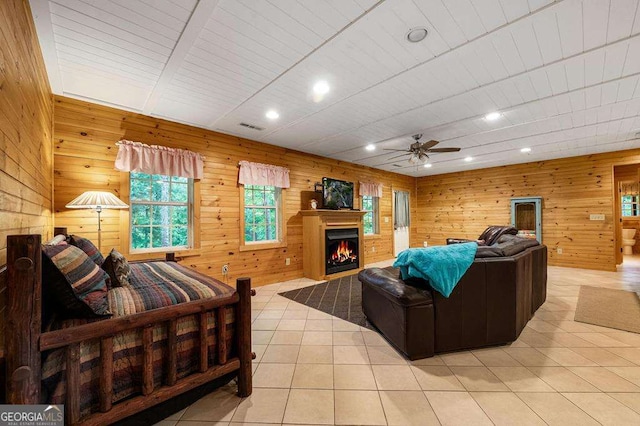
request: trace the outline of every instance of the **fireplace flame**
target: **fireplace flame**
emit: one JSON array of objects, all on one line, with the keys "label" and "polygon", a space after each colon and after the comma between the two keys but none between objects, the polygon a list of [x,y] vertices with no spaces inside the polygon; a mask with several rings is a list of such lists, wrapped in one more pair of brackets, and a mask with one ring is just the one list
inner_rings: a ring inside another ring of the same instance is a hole
[{"label": "fireplace flame", "polygon": [[333,262],[337,263],[341,263],[349,261],[354,261],[357,256],[355,252],[349,248],[348,241],[341,241],[338,245],[335,251],[331,254],[330,258]]}]

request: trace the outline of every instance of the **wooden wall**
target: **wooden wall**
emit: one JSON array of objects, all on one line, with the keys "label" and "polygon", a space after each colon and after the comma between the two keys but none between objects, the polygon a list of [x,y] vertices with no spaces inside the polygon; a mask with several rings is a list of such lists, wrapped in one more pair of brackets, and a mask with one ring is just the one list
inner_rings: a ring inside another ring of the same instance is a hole
[{"label": "wooden wall", "polygon": [[[369,263],[393,257],[391,208],[392,188],[409,190],[413,196],[411,205],[415,206],[415,178],[409,177],[324,158],[176,123],[63,97],[55,97],[54,158],[55,226],[67,226],[70,232],[97,239],[97,218],[95,212],[88,210],[70,210],[63,206],[85,190],[110,190],[119,195],[123,173],[114,170],[114,162],[117,150],[115,143],[122,138],[140,142],[193,150],[206,156],[204,177],[201,181],[201,255],[185,258],[184,263],[212,276],[222,279],[221,266],[229,263],[228,281],[232,284],[237,276],[250,276],[257,285],[302,277],[302,221],[299,210],[308,208],[301,197],[325,176],[351,181],[370,180],[382,182],[384,186],[383,197],[380,202],[381,216],[381,235],[365,238],[365,261]],[[290,168],[291,188],[286,191],[286,204],[287,248],[239,252],[239,189],[237,185],[238,163],[241,159],[284,166]],[[128,229],[128,224],[121,221],[119,211],[103,211],[103,251],[108,252],[113,246],[125,254],[128,250],[120,245],[120,231]],[[285,266],[285,258],[291,258],[291,265]]]},{"label": "wooden wall", "polygon": [[[41,233],[49,237],[52,223],[52,176],[53,164],[51,139],[52,135],[53,103],[46,73],[28,3],[22,0],[1,0],[0,5],[0,270],[6,263],[6,236],[11,234],[28,233]],[[4,341],[4,285],[0,284],[0,347]]]},{"label": "wooden wall", "polygon": [[[606,270],[615,270],[616,265],[614,248],[615,224],[613,193],[613,165],[640,162],[640,149],[530,163],[424,177],[417,180],[417,217],[411,240],[417,242],[425,240],[435,244],[444,244],[446,238],[453,236],[475,238],[489,225],[510,224],[510,197],[543,196],[543,243],[549,247],[549,265]],[[589,214],[605,214],[605,221],[590,221]],[[557,254],[557,247],[562,248],[563,254]]]}]

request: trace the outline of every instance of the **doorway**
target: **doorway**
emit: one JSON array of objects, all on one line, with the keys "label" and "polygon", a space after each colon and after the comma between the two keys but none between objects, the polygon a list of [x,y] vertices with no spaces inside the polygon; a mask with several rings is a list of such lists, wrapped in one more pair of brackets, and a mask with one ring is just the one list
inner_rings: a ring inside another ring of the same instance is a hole
[{"label": "doorway", "polygon": [[640,229],[640,162],[635,164],[621,165],[614,166],[613,170],[614,174],[614,188],[615,236],[616,264],[620,265],[624,263],[635,264],[640,264],[640,238],[638,229]]},{"label": "doorway", "polygon": [[400,252],[409,248],[410,234],[410,195],[408,191],[394,190],[393,193],[393,213],[394,235],[394,257],[396,257]]}]

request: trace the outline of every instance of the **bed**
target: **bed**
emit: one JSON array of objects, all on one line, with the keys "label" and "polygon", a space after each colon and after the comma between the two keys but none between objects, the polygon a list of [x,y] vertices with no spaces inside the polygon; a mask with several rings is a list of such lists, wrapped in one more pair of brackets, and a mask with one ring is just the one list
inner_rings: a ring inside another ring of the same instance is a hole
[{"label": "bed", "polygon": [[[40,235],[15,235],[7,237],[6,306],[6,340],[7,404],[65,404],[66,424],[110,424],[216,379],[231,376],[237,377],[238,395],[243,398],[251,394],[251,294],[255,294],[248,278],[238,278],[235,289],[171,261],[131,263],[131,285],[126,288],[109,289],[108,296],[110,316],[98,318],[66,318],[57,320],[44,309],[50,297],[43,289],[43,274],[49,277]],[[49,287],[45,277],[44,289]],[[149,292],[149,286],[157,287]]]}]

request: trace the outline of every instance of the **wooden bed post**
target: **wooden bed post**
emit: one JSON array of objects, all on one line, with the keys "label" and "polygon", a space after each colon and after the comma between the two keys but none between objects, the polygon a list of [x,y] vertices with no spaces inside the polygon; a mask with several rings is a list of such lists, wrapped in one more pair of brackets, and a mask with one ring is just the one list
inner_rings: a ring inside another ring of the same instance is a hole
[{"label": "wooden bed post", "polygon": [[238,373],[238,395],[241,397],[246,397],[252,394],[252,367],[251,324],[251,282],[250,278],[243,277],[237,279],[236,286],[239,297],[238,308],[236,314],[236,319],[238,328],[237,333],[239,356],[240,366]]},{"label": "wooden bed post", "polygon": [[5,334],[6,338],[7,394],[7,404],[40,404],[41,361],[39,349],[39,340],[41,328],[41,235],[16,235],[7,237],[7,306]]}]

